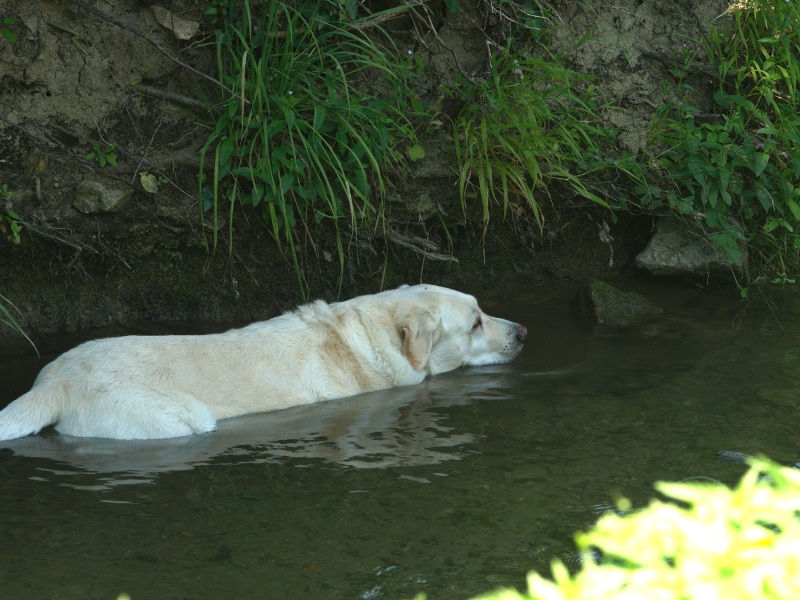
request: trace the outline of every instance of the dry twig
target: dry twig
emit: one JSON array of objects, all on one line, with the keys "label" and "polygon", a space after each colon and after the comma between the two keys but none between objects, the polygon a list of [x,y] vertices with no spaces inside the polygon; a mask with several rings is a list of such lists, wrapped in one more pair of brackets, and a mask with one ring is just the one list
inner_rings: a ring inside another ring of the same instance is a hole
[{"label": "dry twig", "polygon": [[415,236],[405,236],[393,229],[389,229],[386,234],[387,240],[394,243],[407,248],[432,260],[459,263],[458,259],[451,255],[447,255],[435,252],[439,247],[429,240]]},{"label": "dry twig", "polygon": [[210,107],[206,104],[193,98],[174,92],[142,84],[134,84],[133,87],[142,93],[151,96],[167,100],[177,104],[183,105],[200,111],[207,112]]}]

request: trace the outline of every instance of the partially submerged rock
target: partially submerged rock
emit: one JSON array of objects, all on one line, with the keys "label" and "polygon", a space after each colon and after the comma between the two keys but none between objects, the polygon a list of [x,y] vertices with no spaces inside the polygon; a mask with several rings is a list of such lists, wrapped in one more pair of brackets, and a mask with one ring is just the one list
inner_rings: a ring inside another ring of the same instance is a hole
[{"label": "partially submerged rock", "polygon": [[692,230],[679,220],[670,218],[662,218],[658,221],[655,234],[646,247],[636,258],[636,265],[654,275],[686,277],[704,282],[735,283],[737,277],[743,274],[747,269],[748,259],[747,251],[743,244],[739,246],[739,258],[737,262],[732,261],[718,245],[700,233]]},{"label": "partially submerged rock", "polygon": [[623,291],[608,283],[600,280],[595,279],[580,290],[577,298],[579,315],[590,326],[600,326],[621,328],[638,326],[654,320],[665,313],[662,308],[636,292]]}]

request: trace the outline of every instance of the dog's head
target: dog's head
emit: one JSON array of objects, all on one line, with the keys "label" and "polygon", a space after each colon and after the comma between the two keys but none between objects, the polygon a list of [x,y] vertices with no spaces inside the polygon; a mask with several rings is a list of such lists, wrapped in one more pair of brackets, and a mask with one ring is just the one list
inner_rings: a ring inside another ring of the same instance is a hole
[{"label": "dog's head", "polygon": [[429,285],[418,285],[396,289],[396,324],[402,343],[402,352],[413,368],[418,371],[424,370],[432,374],[442,373],[463,366],[475,366],[510,362],[519,354],[528,330],[522,325],[487,315],[480,308],[474,297],[446,288]]}]

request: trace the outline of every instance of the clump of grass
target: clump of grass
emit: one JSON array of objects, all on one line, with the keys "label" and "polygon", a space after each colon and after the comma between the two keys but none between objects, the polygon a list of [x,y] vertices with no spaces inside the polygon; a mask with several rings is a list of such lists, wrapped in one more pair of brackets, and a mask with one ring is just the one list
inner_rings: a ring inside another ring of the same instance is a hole
[{"label": "clump of grass", "polygon": [[403,146],[416,144],[416,134],[409,115],[423,110],[409,91],[403,55],[379,27],[370,27],[368,36],[360,20],[349,20],[336,2],[304,3],[268,2],[258,9],[245,0],[238,12],[231,9],[217,13],[226,17],[214,34],[221,82],[238,93],[225,97],[215,113],[215,122],[201,153],[212,158],[213,175],[208,182],[201,171],[200,184],[206,210],[212,212],[214,224],[213,247],[218,245],[218,215],[226,206],[229,213],[229,237],[232,245],[233,210],[237,202],[258,212],[281,247],[288,247],[302,291],[304,287],[295,238],[299,227],[331,219],[336,225],[340,265],[343,270],[344,260],[339,224],[344,221],[355,235],[361,227],[377,227],[382,221],[388,176],[404,167]]},{"label": "clump of grass", "polygon": [[594,88],[585,77],[562,66],[556,61],[514,50],[511,40],[506,47],[492,56],[490,72],[485,81],[464,87],[464,104],[453,125],[458,165],[462,208],[473,198],[479,198],[486,230],[493,205],[501,205],[505,216],[510,204],[517,199],[524,201],[531,209],[540,229],[544,224],[540,198],[556,182],[578,195],[602,206],[607,206],[606,201],[590,189],[585,176],[591,171],[587,166],[600,151],[603,140],[611,140],[611,133],[600,125],[599,108],[594,99]]},{"label": "clump of grass", "polygon": [[38,355],[38,350],[34,343],[25,330],[14,317],[9,307],[16,310],[16,308],[7,297],[0,294],[0,322],[21,335],[31,344]]}]

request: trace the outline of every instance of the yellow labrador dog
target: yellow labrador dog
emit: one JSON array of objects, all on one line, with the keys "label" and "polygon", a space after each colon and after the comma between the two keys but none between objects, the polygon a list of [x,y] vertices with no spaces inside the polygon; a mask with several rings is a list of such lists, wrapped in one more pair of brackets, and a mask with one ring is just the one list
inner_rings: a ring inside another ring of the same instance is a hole
[{"label": "yellow labrador dog", "polygon": [[270,320],[214,335],[127,336],[86,342],[60,356],[42,370],[30,391],[0,411],[0,440],[26,436],[54,423],[57,431],[67,435],[123,439],[168,438],[213,431],[219,419],[343,397],[374,390],[420,383],[425,377],[465,366],[510,362],[517,356],[528,331],[524,326],[484,314],[473,296],[433,285],[415,285],[331,304],[317,301]]}]

